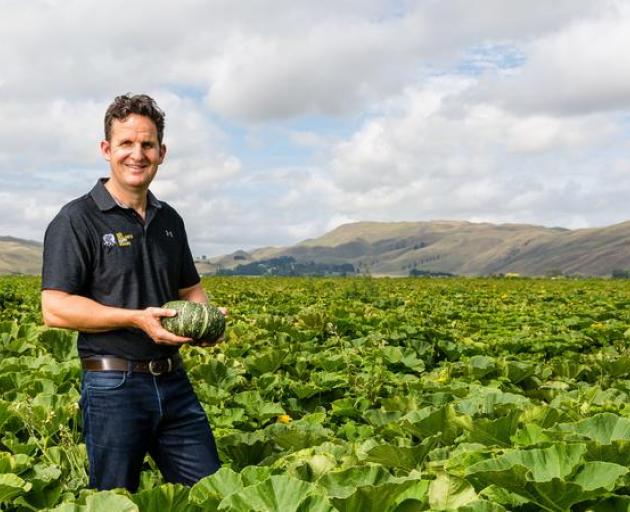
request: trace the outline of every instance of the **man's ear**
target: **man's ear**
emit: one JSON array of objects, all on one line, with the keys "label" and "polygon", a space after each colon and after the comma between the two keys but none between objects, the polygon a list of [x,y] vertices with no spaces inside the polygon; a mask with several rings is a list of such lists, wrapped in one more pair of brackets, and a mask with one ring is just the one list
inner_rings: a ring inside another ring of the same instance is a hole
[{"label": "man's ear", "polygon": [[100,144],[100,148],[102,155],[103,156],[105,160],[110,161],[111,157],[111,146],[110,142],[106,140],[102,140]]},{"label": "man's ear", "polygon": [[159,164],[163,164],[162,163],[165,157],[166,153],[167,150],[166,145],[162,144],[160,146],[160,159]]}]

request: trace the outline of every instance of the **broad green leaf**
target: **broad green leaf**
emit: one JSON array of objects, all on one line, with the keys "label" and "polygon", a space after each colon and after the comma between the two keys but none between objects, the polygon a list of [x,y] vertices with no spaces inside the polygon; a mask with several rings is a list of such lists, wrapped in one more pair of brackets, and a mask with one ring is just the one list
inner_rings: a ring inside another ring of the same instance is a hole
[{"label": "broad green leaf", "polygon": [[31,484],[23,480],[23,479],[12,473],[4,473],[0,475],[0,504],[9,504],[16,497],[26,493],[31,489]]},{"label": "broad green leaf", "polygon": [[510,438],[517,430],[521,413],[517,409],[506,415],[494,420],[483,418],[474,419],[472,423],[471,428],[467,435],[468,442],[479,443],[490,446],[510,447],[512,443]]},{"label": "broad green leaf", "polygon": [[500,504],[509,510],[516,509],[526,504],[529,500],[517,494],[511,492],[506,489],[493,484],[479,492],[479,495],[485,499],[489,500],[491,502]]},{"label": "broad green leaf", "polygon": [[366,461],[376,463],[391,468],[400,468],[409,471],[421,464],[429,452],[434,446],[437,440],[436,437],[425,439],[421,444],[411,447],[400,447],[389,444],[383,444],[372,447],[367,453]]},{"label": "broad green leaf", "polygon": [[6,340],[11,339],[17,337],[19,329],[19,324],[14,321],[0,321],[0,335],[6,335]]},{"label": "broad green leaf", "polygon": [[240,476],[245,487],[261,482],[271,476],[271,469],[266,466],[247,466],[240,472]]},{"label": "broad green leaf", "polygon": [[591,462],[587,462],[581,467],[571,481],[581,486],[585,491],[593,491],[597,489],[604,488],[610,490],[618,478],[628,473],[628,469],[617,464],[600,461],[595,461]]},{"label": "broad green leaf", "polygon": [[190,489],[180,484],[164,484],[154,488],[131,495],[131,500],[136,504],[141,511],[145,510],[150,511],[156,510],[172,512],[190,512],[199,510],[195,506],[189,503],[189,495]]},{"label": "broad green leaf", "polygon": [[570,421],[570,417],[564,412],[554,407],[546,405],[537,405],[533,406],[529,405],[523,411],[520,420],[524,425],[535,424],[543,428],[551,428],[561,422]]},{"label": "broad green leaf", "polygon": [[86,497],[84,505],[76,504],[63,504],[50,511],[52,512],[107,512],[111,511],[122,512],[140,512],[138,507],[129,497],[110,491],[102,491],[90,495]]},{"label": "broad green leaf", "polygon": [[14,473],[19,474],[29,467],[32,459],[28,456],[24,454],[19,454],[13,455],[6,452],[0,452],[0,474],[5,473]]},{"label": "broad green leaf", "polygon": [[204,478],[195,484],[190,490],[189,499],[192,503],[211,510],[217,507],[223,498],[241,490],[244,486],[240,474],[227,467],[221,467],[217,472]]},{"label": "broad green leaf", "polygon": [[297,477],[302,480],[313,482],[315,481],[323,475],[331,471],[337,467],[337,462],[331,454],[316,453],[303,460],[301,460],[294,466],[290,472],[290,474]]},{"label": "broad green leaf", "polygon": [[445,472],[440,472],[435,479],[429,484],[429,503],[432,510],[441,511],[454,511],[458,510],[463,506],[471,503],[477,499],[477,496],[474,489],[470,483],[463,479],[449,474]]},{"label": "broad green leaf", "polygon": [[[602,369],[605,373],[614,377],[618,377],[627,376],[630,372],[630,357],[626,356],[621,356],[611,361],[601,361],[600,364]],[[630,338],[630,328],[623,334],[626,339]]]},{"label": "broad green leaf", "polygon": [[551,441],[551,437],[546,433],[542,427],[534,423],[526,423],[522,428],[512,435],[511,440],[513,444],[511,445],[530,446],[540,444]]},{"label": "broad green leaf", "polygon": [[[317,494],[317,489],[314,485],[283,475],[275,475],[255,485],[247,487],[236,493],[230,495],[221,502],[218,511],[243,512],[297,512],[305,501],[309,495]],[[332,512],[331,507],[327,510],[322,508],[322,512]]]},{"label": "broad green leaf", "polygon": [[321,444],[331,437],[334,434],[330,430],[325,428],[318,424],[311,424],[301,421],[296,421],[289,424],[276,424],[272,425],[266,429],[270,438],[283,450],[298,450]]},{"label": "broad green leaf", "polygon": [[45,329],[39,336],[39,341],[59,362],[74,360],[78,355],[77,350],[77,333],[74,331],[58,329]]},{"label": "broad green leaf", "polygon": [[114,510],[117,512],[139,512],[138,506],[132,501],[128,497],[108,491],[104,491],[91,495],[86,498],[84,508],[81,509],[81,512],[111,512]]},{"label": "broad green leaf", "polygon": [[624,440],[615,440],[607,445],[602,445],[594,441],[588,443],[587,458],[589,460],[612,462],[623,466],[630,467],[630,441]]},{"label": "broad green leaf", "polygon": [[515,406],[522,407],[530,403],[529,399],[523,396],[512,393],[503,392],[492,388],[480,387],[477,389],[471,389],[471,395],[457,403],[456,408],[458,412],[471,416],[480,415],[485,415],[492,416],[507,409],[511,409]]},{"label": "broad green leaf", "polygon": [[630,440],[630,419],[626,418],[610,413],[602,413],[572,424],[565,424],[559,425],[559,429],[564,431],[577,433],[577,434],[594,440],[603,445],[607,445],[616,440]]},{"label": "broad green leaf", "polygon": [[465,367],[465,372],[472,377],[476,379],[482,379],[490,374],[494,373],[496,369],[496,362],[494,358],[481,355],[476,355],[471,357],[470,358]]},{"label": "broad green leaf", "polygon": [[355,466],[342,470],[330,472],[324,475],[318,480],[317,484],[327,490],[328,496],[345,498],[349,496],[354,492],[356,488],[370,485],[375,486],[381,485],[389,481],[393,478],[389,472],[383,467],[379,465],[367,464],[369,465]]},{"label": "broad green leaf", "polygon": [[300,504],[296,510],[296,512],[338,512],[331,504],[327,497],[319,494],[311,494],[306,497]]},{"label": "broad green leaf", "polygon": [[628,469],[616,464],[600,462],[588,462],[582,465],[582,458],[586,450],[585,445],[563,445],[557,444],[548,448],[527,450],[510,450],[496,458],[474,464],[467,470],[467,479],[473,482],[478,489],[493,484],[523,497],[545,510],[559,512],[568,511],[572,505],[600,496],[604,496],[613,489],[618,479],[628,473]]},{"label": "broad green leaf", "polygon": [[503,455],[477,463],[468,469],[467,475],[475,475],[482,472],[495,472],[508,470],[516,466],[520,466],[530,473],[532,481],[548,481],[554,478],[562,479],[571,474],[582,461],[586,450],[586,445],[582,444],[563,445],[557,444],[548,448],[542,449],[520,450],[508,450]]},{"label": "broad green leaf", "polygon": [[403,429],[422,439],[433,436],[440,433],[441,440],[445,443],[449,444],[463,431],[462,416],[457,414],[453,406],[449,405],[444,407],[435,408],[426,408],[411,412],[407,414],[400,419],[400,424]]},{"label": "broad green leaf", "polygon": [[[363,402],[352,398],[343,398],[335,401],[331,405],[331,414],[334,416],[348,418],[353,418],[360,417],[365,407],[363,407]],[[365,402],[369,405],[368,401]]]},{"label": "broad green leaf", "polygon": [[589,506],[588,511],[591,512],[630,512],[630,497],[626,496],[614,496],[609,498],[601,500],[596,500],[598,501]]},{"label": "broad green leaf", "polygon": [[411,498],[409,499],[405,499],[401,501],[392,510],[392,512],[422,512],[426,511],[426,504],[423,503],[423,501]]},{"label": "broad green leaf", "polygon": [[237,379],[236,372],[228,368],[223,362],[212,359],[204,363],[196,365],[190,369],[190,375],[202,382],[215,387],[225,387],[229,388],[231,383]]},{"label": "broad green leaf", "polygon": [[21,423],[19,417],[13,410],[10,403],[0,399],[0,432],[4,431],[8,423],[16,420]]},{"label": "broad green leaf", "polygon": [[448,473],[455,474],[459,476],[463,475],[466,469],[476,463],[487,459],[492,450],[484,445],[471,443],[460,443],[457,447],[451,450],[448,450],[448,458],[444,463],[443,467]]},{"label": "broad green leaf", "polygon": [[47,463],[37,463],[23,475],[33,487],[27,495],[19,497],[15,504],[20,504],[29,508],[42,509],[54,506],[57,502],[63,490],[59,480],[62,474],[61,470],[58,466]]},{"label": "broad green leaf", "polygon": [[383,410],[388,411],[402,411],[406,413],[411,411],[416,410],[420,407],[418,399],[414,396],[397,396],[399,395],[380,399]]},{"label": "broad green leaf", "polygon": [[372,425],[376,427],[382,427],[396,421],[403,415],[403,411],[386,411],[379,409],[371,409],[363,412],[363,417]]},{"label": "broad green leaf", "polygon": [[386,363],[393,369],[400,367],[409,369],[413,372],[421,373],[425,370],[424,362],[418,358],[414,352],[410,350],[404,350],[400,347],[396,346],[387,346],[382,349],[381,353]]},{"label": "broad green leaf", "polygon": [[306,399],[319,394],[324,391],[321,387],[317,385],[312,382],[291,381],[289,388],[296,397],[301,400]]},{"label": "broad green leaf", "polygon": [[536,370],[535,364],[527,362],[513,361],[506,361],[503,366],[503,370],[504,374],[512,383],[517,384],[534,375]]},{"label": "broad green leaf", "polygon": [[263,432],[257,431],[255,432],[237,432],[220,438],[217,444],[223,460],[231,461],[233,466],[237,468],[242,468],[246,466],[257,464],[273,453],[273,442],[267,439]]},{"label": "broad green leaf", "polygon": [[261,375],[266,373],[275,372],[282,364],[288,354],[288,351],[280,350],[272,350],[260,355],[251,356],[245,359],[244,363],[248,370],[255,375]]},{"label": "broad green leaf", "polygon": [[237,404],[242,405],[250,416],[260,421],[265,421],[285,413],[285,411],[280,404],[271,403],[263,399],[257,390],[239,392],[234,398],[234,400]]},{"label": "broad green leaf", "polygon": [[379,485],[368,485],[359,487],[346,497],[332,497],[331,501],[339,512],[392,512],[402,503],[406,501],[422,501],[427,493],[428,485],[428,481],[417,479],[402,480],[386,482]]},{"label": "broad green leaf", "polygon": [[507,512],[506,508],[499,504],[488,501],[482,500],[478,500],[457,509],[460,512]]}]

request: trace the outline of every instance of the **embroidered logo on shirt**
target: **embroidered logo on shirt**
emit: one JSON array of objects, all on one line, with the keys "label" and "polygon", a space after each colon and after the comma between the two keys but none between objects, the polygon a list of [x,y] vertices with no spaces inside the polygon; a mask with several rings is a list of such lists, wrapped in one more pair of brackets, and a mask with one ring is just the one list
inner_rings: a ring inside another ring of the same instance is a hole
[{"label": "embroidered logo on shirt", "polygon": [[103,245],[106,247],[113,247],[117,244],[116,239],[116,238],[113,233],[109,233],[104,235],[103,235],[102,239],[103,241]]},{"label": "embroidered logo on shirt", "polygon": [[166,237],[170,238],[174,238],[174,236],[173,232],[169,230],[165,230],[165,233]]},{"label": "embroidered logo on shirt", "polygon": [[133,234],[128,234],[120,232],[116,232],[116,238],[117,242],[120,247],[126,247],[131,245],[131,241],[133,238]]}]

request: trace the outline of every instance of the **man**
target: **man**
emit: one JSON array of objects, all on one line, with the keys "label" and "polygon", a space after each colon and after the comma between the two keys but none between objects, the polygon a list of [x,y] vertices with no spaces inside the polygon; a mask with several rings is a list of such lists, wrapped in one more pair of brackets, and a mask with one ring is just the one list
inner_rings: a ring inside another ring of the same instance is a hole
[{"label": "man", "polygon": [[101,489],[124,487],[133,492],[138,488],[140,471],[146,453],[150,454],[167,481],[190,485],[219,468],[220,462],[208,420],[195,395],[183,369],[178,351],[180,346],[193,340],[172,334],[161,327],[160,317],[174,316],[177,312],[158,307],[169,300],[182,299],[203,303],[208,301],[193,263],[182,219],[168,204],[159,201],[148,189],[166,155],[166,147],[163,143],[164,115],[151,97],[144,95],[116,97],[105,114],[105,138],[101,143],[101,153],[110,166],[109,178],[100,179],[89,193],[65,205],[49,225],[45,235],[42,280],[42,312],[47,326],[79,330],[78,348],[84,370],[80,403],[84,422],[83,428],[90,468],[90,487]]}]

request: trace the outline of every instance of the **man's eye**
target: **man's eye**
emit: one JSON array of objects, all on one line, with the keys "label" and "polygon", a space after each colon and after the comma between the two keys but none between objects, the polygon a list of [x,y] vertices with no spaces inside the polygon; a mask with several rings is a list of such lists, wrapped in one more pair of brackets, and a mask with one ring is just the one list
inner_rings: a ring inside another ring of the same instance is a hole
[{"label": "man's eye", "polygon": [[131,141],[122,141],[119,145],[122,147],[127,147],[131,146]]},{"label": "man's eye", "polygon": [[153,149],[151,148],[155,147],[154,143],[150,142],[146,142],[142,144],[142,145],[144,149]]}]

